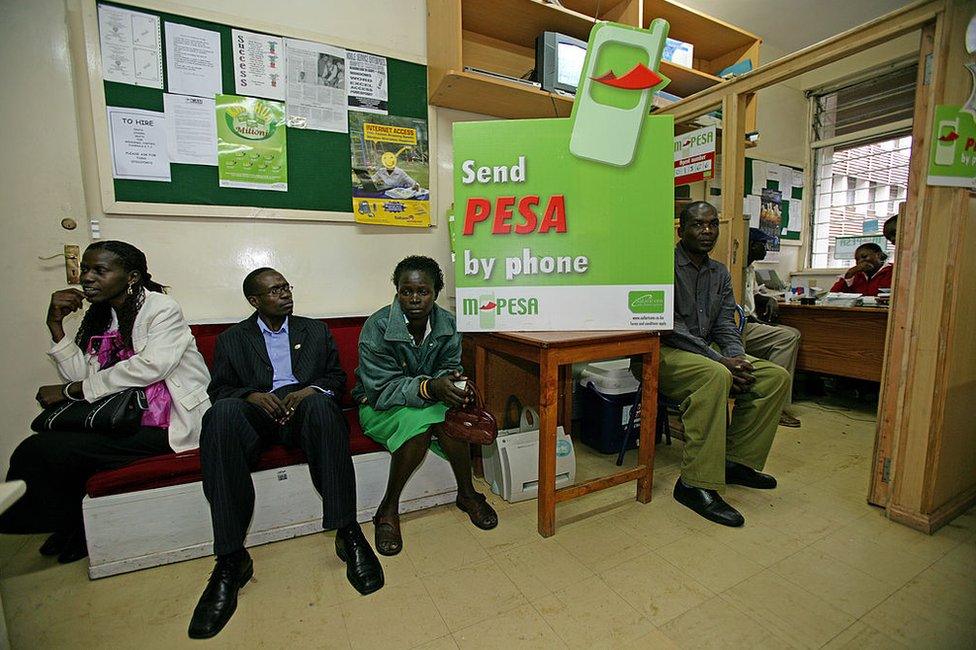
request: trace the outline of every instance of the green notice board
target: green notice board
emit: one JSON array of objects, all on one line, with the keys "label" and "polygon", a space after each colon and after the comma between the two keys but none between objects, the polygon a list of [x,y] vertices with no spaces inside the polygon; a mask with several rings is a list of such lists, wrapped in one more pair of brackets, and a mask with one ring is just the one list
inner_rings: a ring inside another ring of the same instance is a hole
[{"label": "green notice board", "polygon": [[[782,223],[789,223],[790,207],[788,199],[803,200],[803,186],[793,185],[790,196],[784,196],[780,207]],[[745,191],[744,196],[749,196],[753,183],[753,161],[764,162],[756,159],[745,157],[744,185]],[[781,231],[781,240],[799,241],[801,237],[801,230],[785,230]],[[780,182],[774,179],[767,179],[765,185],[766,189],[780,190]],[[779,165],[802,174],[802,168],[785,165]]]},{"label": "green notice board", "polygon": [[[290,128],[287,132],[288,162],[288,192],[282,192],[218,187],[218,167],[171,163],[171,182],[113,179],[116,201],[295,209],[340,212],[352,212],[352,178],[349,134]],[[427,66],[387,57],[388,111],[392,114],[427,120]],[[247,27],[216,23],[119,3],[101,3],[159,16],[161,20],[164,76],[166,80],[165,41],[165,23],[170,22],[218,32],[221,39],[222,84],[224,93],[236,94],[232,65],[233,57],[231,31],[235,28],[251,30]],[[163,94],[169,89],[165,83],[163,90],[107,81],[103,81],[107,106],[163,111]]]}]

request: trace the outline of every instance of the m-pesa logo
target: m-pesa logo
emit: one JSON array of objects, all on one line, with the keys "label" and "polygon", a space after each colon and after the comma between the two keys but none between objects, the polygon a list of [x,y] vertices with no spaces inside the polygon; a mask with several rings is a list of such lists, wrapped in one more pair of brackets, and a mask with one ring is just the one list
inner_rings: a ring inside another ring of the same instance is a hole
[{"label": "m-pesa logo", "polygon": [[504,314],[513,316],[522,315],[537,315],[539,310],[538,299],[521,297],[517,298],[496,298],[492,296],[480,299],[472,298],[462,298],[462,315],[478,315],[486,312],[498,315]]}]

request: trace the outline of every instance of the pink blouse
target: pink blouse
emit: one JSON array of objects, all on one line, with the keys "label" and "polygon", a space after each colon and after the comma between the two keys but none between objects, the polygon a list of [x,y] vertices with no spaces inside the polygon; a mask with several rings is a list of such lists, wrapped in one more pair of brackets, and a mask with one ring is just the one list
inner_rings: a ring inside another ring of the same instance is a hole
[{"label": "pink blouse", "polygon": [[[96,354],[101,370],[110,367],[119,361],[132,357],[136,353],[130,348],[124,347],[121,335],[118,330],[110,330],[99,336],[92,336],[87,347],[87,354]],[[141,422],[142,426],[150,427],[169,428],[172,399],[164,381],[160,380],[144,388],[148,403],[148,409],[144,412]],[[96,353],[94,344],[97,340],[101,342]]]}]

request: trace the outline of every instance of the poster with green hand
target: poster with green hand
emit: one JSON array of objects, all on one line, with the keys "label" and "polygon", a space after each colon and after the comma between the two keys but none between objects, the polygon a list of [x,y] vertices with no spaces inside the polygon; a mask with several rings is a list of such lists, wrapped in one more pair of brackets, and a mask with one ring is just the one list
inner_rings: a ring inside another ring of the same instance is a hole
[{"label": "poster with green hand", "polygon": [[285,116],[284,103],[234,95],[216,95],[216,116],[218,143],[218,171],[220,187],[281,191],[287,191],[287,158]]}]

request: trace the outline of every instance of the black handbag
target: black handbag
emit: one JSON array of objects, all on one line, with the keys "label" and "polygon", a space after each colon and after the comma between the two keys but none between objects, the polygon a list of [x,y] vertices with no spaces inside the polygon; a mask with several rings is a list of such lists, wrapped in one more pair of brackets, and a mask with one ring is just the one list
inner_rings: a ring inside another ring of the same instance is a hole
[{"label": "black handbag", "polygon": [[136,433],[140,427],[143,414],[149,407],[144,387],[126,389],[93,402],[83,401],[68,401],[47,408],[32,421],[31,429],[36,432],[80,432],[85,431],[122,436],[130,435]]}]

